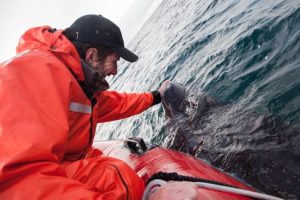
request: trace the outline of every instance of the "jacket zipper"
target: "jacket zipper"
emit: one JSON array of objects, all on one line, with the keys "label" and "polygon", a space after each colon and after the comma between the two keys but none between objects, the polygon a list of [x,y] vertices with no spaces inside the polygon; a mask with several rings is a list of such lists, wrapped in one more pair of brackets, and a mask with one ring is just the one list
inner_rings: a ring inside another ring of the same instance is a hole
[{"label": "jacket zipper", "polygon": [[91,105],[92,109],[91,107],[92,111],[91,116],[89,122],[90,120],[90,127],[91,125],[89,132],[89,141],[85,148],[85,151],[81,157],[81,158],[85,158],[88,154],[88,150],[91,145],[92,147],[93,139],[93,109],[94,107],[97,102],[94,98],[91,101]]},{"label": "jacket zipper", "polygon": [[129,190],[124,179],[123,178],[117,166],[116,166],[112,164],[110,165],[113,166],[117,171],[119,175],[124,186],[126,190],[126,200],[129,200]]},{"label": "jacket zipper", "polygon": [[92,144],[93,140],[92,142],[93,136],[93,109],[97,102],[95,98],[92,98],[91,101],[92,111],[90,121],[91,128],[90,129],[90,135],[89,144]]}]

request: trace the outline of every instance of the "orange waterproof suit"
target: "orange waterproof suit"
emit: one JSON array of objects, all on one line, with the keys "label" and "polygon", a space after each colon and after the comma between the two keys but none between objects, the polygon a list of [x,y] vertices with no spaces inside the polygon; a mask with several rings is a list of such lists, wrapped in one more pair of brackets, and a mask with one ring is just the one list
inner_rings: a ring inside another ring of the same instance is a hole
[{"label": "orange waterproof suit", "polygon": [[70,41],[59,31],[51,32],[48,26],[30,29],[22,36],[17,49],[18,56],[0,65],[0,199],[7,199],[11,200],[18,199],[73,199],[140,199],[144,189],[144,183],[129,166],[121,161],[101,155],[90,157],[86,156],[91,147],[97,123],[115,120],[131,116],[140,113],[152,105],[153,97],[151,93],[130,94],[107,91],[95,93],[94,97],[97,101],[93,109],[90,102],[77,82],[85,80],[81,66],[79,56]]}]

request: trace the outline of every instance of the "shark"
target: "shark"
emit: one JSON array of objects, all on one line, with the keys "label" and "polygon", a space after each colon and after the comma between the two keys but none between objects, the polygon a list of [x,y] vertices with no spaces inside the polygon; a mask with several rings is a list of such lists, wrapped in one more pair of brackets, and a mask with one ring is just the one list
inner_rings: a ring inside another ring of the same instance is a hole
[{"label": "shark", "polygon": [[233,104],[227,104],[219,101],[210,95],[202,91],[195,91],[187,89],[184,85],[174,82],[170,82],[166,88],[162,96],[162,103],[165,113],[165,122],[164,127],[166,135],[162,143],[163,147],[169,148],[186,153],[201,159],[205,160],[214,166],[233,174],[242,179],[251,185],[268,193],[291,198],[291,199],[300,197],[300,184],[298,184],[300,179],[300,147],[300,125],[292,126],[285,124],[275,116],[260,114],[245,109],[241,106]]}]

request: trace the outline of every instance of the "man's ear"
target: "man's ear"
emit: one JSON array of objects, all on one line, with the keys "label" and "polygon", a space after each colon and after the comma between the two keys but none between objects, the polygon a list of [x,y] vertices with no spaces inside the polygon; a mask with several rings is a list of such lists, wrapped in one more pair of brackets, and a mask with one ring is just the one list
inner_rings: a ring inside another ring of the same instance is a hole
[{"label": "man's ear", "polygon": [[92,61],[97,61],[97,54],[98,52],[96,48],[88,48],[88,50],[86,52],[85,60],[89,63],[94,62]]}]

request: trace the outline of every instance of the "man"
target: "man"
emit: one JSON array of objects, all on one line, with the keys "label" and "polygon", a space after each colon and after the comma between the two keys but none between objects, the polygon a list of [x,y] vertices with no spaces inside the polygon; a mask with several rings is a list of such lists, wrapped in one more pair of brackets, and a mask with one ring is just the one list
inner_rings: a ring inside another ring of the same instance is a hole
[{"label": "man", "polygon": [[107,91],[109,84],[105,81],[106,76],[117,74],[117,63],[120,57],[130,62],[135,62],[139,58],[125,47],[120,30],[114,23],[99,15],[86,15],[78,19],[68,28],[63,31],[58,31],[48,26],[33,28],[29,30],[21,37],[17,49],[17,56],[6,62],[1,64],[0,69],[0,182],[0,199],[140,199],[144,190],[144,183],[129,166],[121,161],[103,156],[98,151],[98,156],[89,156],[97,123],[121,119],[137,114],[160,102],[160,93],[156,91],[143,93],[120,93],[113,91]]}]

